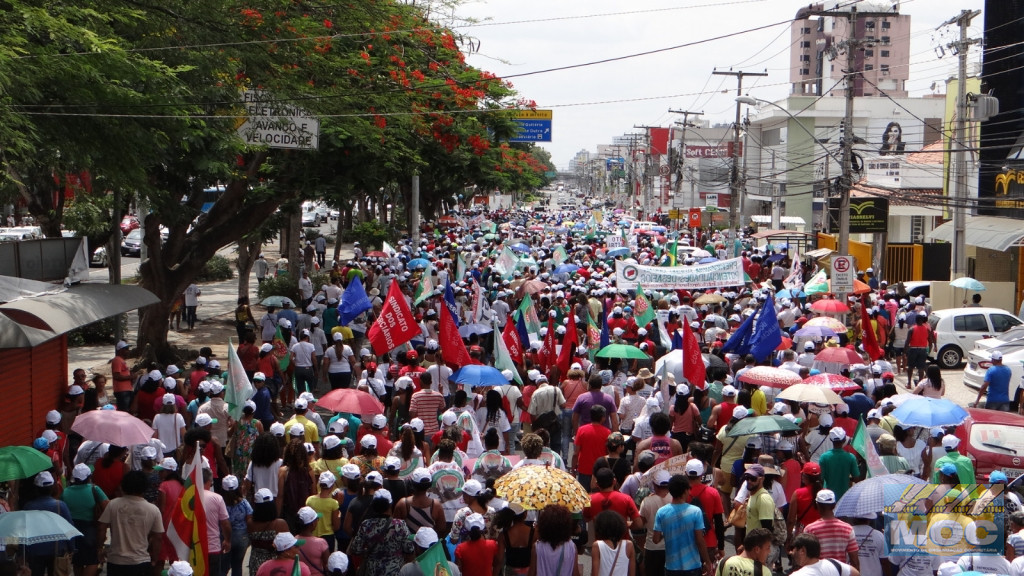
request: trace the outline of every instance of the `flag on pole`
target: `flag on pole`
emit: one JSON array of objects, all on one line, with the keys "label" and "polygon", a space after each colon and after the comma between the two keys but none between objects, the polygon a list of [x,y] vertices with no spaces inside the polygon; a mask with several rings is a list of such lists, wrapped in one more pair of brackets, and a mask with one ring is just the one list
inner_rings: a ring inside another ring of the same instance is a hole
[{"label": "flag on pole", "polygon": [[416,562],[423,574],[427,576],[452,576],[452,572],[442,547],[443,543],[439,541],[430,546],[423,554],[416,558]]},{"label": "flag on pole", "polygon": [[484,290],[480,282],[473,280],[472,314],[473,322],[477,323],[481,321],[483,314],[483,307],[486,300],[484,296]]},{"label": "flag on pole", "polygon": [[166,537],[174,548],[178,558],[189,562],[195,576],[210,576],[208,563],[209,553],[209,540],[207,536],[206,517],[203,502],[204,487],[202,469],[202,452],[198,446],[191,461],[187,463],[184,489],[171,511],[171,517],[166,532]]},{"label": "flag on pole", "polygon": [[595,319],[588,314],[587,317],[587,344],[591,351],[591,354],[596,353],[596,349],[600,346],[601,328]]},{"label": "flag on pole", "polygon": [[654,319],[656,315],[640,284],[637,284],[635,301],[634,302],[634,319],[638,328],[644,328]]},{"label": "flag on pole", "polygon": [[742,356],[750,353],[750,340],[753,332],[755,316],[754,314],[748,316],[732,334],[722,348],[722,352],[731,352]]},{"label": "flag on pole", "polygon": [[862,340],[863,347],[873,361],[881,358],[884,354],[883,350],[879,346],[875,331],[867,311],[869,305],[866,296],[863,295],[861,305],[861,318]]},{"label": "flag on pole", "polygon": [[272,341],[274,358],[278,359],[279,367],[282,372],[286,371],[290,363],[291,354],[290,353],[289,343],[285,342],[281,327],[277,326],[275,335]]},{"label": "flag on pole", "polygon": [[682,332],[683,368],[684,375],[689,382],[691,386],[701,389],[705,389],[706,381],[706,368],[701,354],[700,347],[694,334],[688,323],[684,321],[681,329],[676,332]]},{"label": "flag on pole", "polygon": [[254,389],[237,354],[234,343],[229,337],[228,350],[228,384],[225,390],[225,401],[229,406],[229,414],[236,420],[241,418],[245,402],[254,396]]},{"label": "flag on pole", "polygon": [[[512,372],[514,380],[522,386],[523,383],[510,349],[505,341],[505,337],[509,332],[508,328],[513,324],[508,322],[504,331],[501,336],[494,338],[494,367],[500,370],[508,370]],[[514,326],[510,333],[515,335]],[[494,327],[496,332],[497,326],[495,322]]]},{"label": "flag on pole", "polygon": [[382,251],[389,255],[389,256],[394,257],[398,252],[386,241],[382,243]]},{"label": "flag on pole", "polygon": [[677,240],[673,240],[666,248],[666,253],[668,257],[666,261],[666,266],[675,266],[677,261]]},{"label": "flag on pole", "polygon": [[869,476],[878,476],[888,474],[888,471],[877,452],[874,445],[866,431],[866,427],[862,418],[860,418],[851,443],[851,447],[862,456],[867,464]]},{"label": "flag on pole", "polygon": [[467,266],[465,261],[461,253],[457,254],[456,275],[456,281],[463,281],[465,278],[467,270]]},{"label": "flag on pole", "polygon": [[516,363],[522,363],[524,356],[524,344],[518,331],[516,321],[511,320],[505,323],[506,325],[502,332],[501,337],[512,361]]},{"label": "flag on pole", "polygon": [[575,351],[579,344],[579,337],[574,315],[571,310],[568,316],[568,323],[566,327],[566,333],[562,341],[562,347],[558,354],[557,361],[560,377],[565,375],[568,371]]},{"label": "flag on pole", "polygon": [[526,350],[530,344],[529,333],[526,327],[524,316],[521,312],[516,311],[513,316],[515,319],[516,329],[524,355]]},{"label": "flag on pole", "polygon": [[770,356],[782,343],[782,333],[777,318],[773,296],[769,295],[762,305],[756,321],[749,341],[750,345],[750,352],[759,362],[767,360]]},{"label": "flag on pole", "polygon": [[542,372],[547,373],[550,367],[554,366],[557,360],[556,348],[554,319],[549,316],[547,330],[538,358],[538,363]]},{"label": "flag on pole", "polygon": [[338,308],[340,324],[345,327],[361,314],[367,310],[372,309],[372,304],[366,293],[359,276],[354,276],[350,281],[345,291],[342,296],[341,302]]},{"label": "flag on pole", "polygon": [[439,327],[439,343],[445,363],[449,365],[460,366],[470,365],[475,363],[470,356],[460,336],[454,315],[450,313],[443,312],[440,314]]},{"label": "flag on pole", "polygon": [[534,334],[538,333],[541,327],[540,320],[537,314],[531,295],[527,293],[519,306],[518,311],[522,314],[525,325],[528,332]]},{"label": "flag on pole", "polygon": [[397,283],[393,281],[390,285],[379,316],[367,332],[367,337],[376,355],[383,355],[409,341],[414,337],[420,334],[420,329]]},{"label": "flag on pole", "polygon": [[444,294],[444,298],[445,308],[449,313],[456,327],[462,324],[461,323],[459,317],[459,311],[455,301],[453,289],[452,290],[450,279],[447,279]]},{"label": "flag on pole", "polygon": [[602,311],[600,319],[601,323],[600,344],[600,348],[604,348],[610,344],[610,339],[608,323],[607,301],[603,301],[602,306]]},{"label": "flag on pole", "polygon": [[413,306],[418,305],[431,296],[432,296],[434,288],[429,270],[425,270],[420,281],[417,285],[414,294],[414,299]]},{"label": "flag on pole", "polygon": [[557,267],[558,266],[565,262],[567,258],[567,254],[565,249],[563,245],[558,245],[553,252],[552,258]]}]

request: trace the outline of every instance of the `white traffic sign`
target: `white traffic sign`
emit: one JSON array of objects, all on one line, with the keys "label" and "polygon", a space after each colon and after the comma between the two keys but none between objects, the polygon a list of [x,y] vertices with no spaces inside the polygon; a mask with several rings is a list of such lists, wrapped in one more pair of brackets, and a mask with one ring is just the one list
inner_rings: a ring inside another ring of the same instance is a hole
[{"label": "white traffic sign", "polygon": [[277,100],[269,92],[251,91],[243,91],[242,96],[247,118],[238,129],[238,133],[245,141],[247,145],[294,149],[318,149],[319,120],[304,110],[288,103]]},{"label": "white traffic sign", "polygon": [[844,255],[833,255],[831,262],[831,292],[838,294],[846,294],[853,293],[856,274],[853,257]]}]

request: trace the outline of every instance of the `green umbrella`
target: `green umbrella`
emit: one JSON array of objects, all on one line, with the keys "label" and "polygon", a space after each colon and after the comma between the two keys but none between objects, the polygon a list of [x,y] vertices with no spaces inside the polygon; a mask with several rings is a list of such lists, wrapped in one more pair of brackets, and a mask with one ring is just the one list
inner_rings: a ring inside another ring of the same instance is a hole
[{"label": "green umbrella", "polygon": [[637,359],[643,360],[651,358],[647,354],[635,346],[623,344],[611,344],[601,349],[596,355],[598,358],[614,358]]},{"label": "green umbrella", "polygon": [[51,468],[54,464],[48,456],[29,446],[14,445],[0,448],[0,481],[5,481],[28,478],[40,472]]},{"label": "green umbrella", "polygon": [[779,432],[798,431],[800,427],[782,416],[774,415],[765,415],[756,417],[748,417],[741,420],[732,427],[726,436],[733,437],[756,434],[771,434]]}]

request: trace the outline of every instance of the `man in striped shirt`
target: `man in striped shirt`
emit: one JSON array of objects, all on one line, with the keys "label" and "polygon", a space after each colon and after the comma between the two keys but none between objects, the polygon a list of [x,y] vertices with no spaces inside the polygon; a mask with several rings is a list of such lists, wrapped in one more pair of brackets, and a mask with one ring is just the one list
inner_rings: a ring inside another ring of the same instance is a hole
[{"label": "man in striped shirt", "polygon": [[429,373],[424,372],[420,374],[421,389],[412,395],[409,408],[409,418],[420,418],[424,424],[424,438],[432,438],[439,428],[439,416],[446,408],[445,400],[443,394],[430,388],[431,381]]},{"label": "man in striped shirt", "polygon": [[818,492],[815,502],[822,519],[813,522],[805,528],[805,533],[816,536],[820,544],[820,559],[832,559],[844,562],[859,570],[859,547],[852,526],[840,520],[834,516],[836,497],[834,491],[823,489]]}]

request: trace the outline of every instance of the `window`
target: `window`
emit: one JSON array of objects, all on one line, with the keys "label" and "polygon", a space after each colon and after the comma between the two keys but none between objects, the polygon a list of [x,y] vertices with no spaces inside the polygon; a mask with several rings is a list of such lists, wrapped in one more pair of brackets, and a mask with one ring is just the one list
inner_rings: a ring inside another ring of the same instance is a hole
[{"label": "window", "polygon": [[803,48],[810,48],[811,45],[810,41],[801,41],[800,43],[800,47]]},{"label": "window", "polygon": [[954,316],[954,331],[961,332],[988,332],[989,328],[986,320],[984,314],[966,314]]},{"label": "window", "polygon": [[880,53],[881,57],[886,58],[888,58],[890,55],[890,51],[888,50],[881,50]]},{"label": "window", "polygon": [[808,75],[811,73],[810,72],[809,68],[801,68],[800,70],[800,74],[803,75]]},{"label": "window", "polygon": [[865,50],[865,56],[868,57],[873,57],[874,55],[874,50],[870,49],[866,49],[868,50]]},{"label": "window", "polygon": [[805,62],[809,62],[810,60],[810,55],[806,55],[806,54],[800,56],[800,60]]},{"label": "window", "polygon": [[1017,318],[1006,314],[992,314],[990,317],[994,331],[1002,333],[1008,330],[1012,327],[1020,324]]},{"label": "window", "polygon": [[875,27],[875,22],[873,21],[866,21],[865,24],[865,28],[868,29],[874,29]]},{"label": "window", "polygon": [[881,64],[881,71],[883,75],[888,75],[889,73],[889,65],[887,64]]},{"label": "window", "polygon": [[801,34],[810,34],[811,30],[811,28],[809,27],[802,27],[801,30]]},{"label": "window", "polygon": [[874,68],[873,64],[865,64],[864,66],[864,70],[867,71],[873,70]]},{"label": "window", "polygon": [[891,39],[890,38],[889,36],[882,36],[881,38],[881,42],[884,44],[889,44]]},{"label": "window", "polygon": [[865,92],[864,91],[863,96],[873,96],[873,93],[869,92]]},{"label": "window", "polygon": [[882,29],[890,29],[891,25],[892,24],[888,21],[882,21],[881,26]]}]

